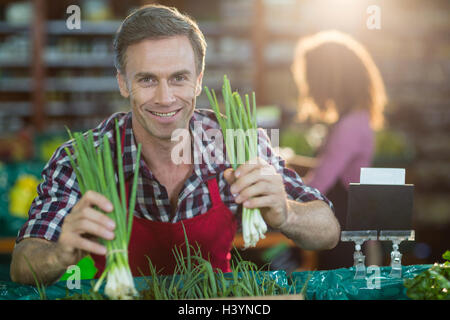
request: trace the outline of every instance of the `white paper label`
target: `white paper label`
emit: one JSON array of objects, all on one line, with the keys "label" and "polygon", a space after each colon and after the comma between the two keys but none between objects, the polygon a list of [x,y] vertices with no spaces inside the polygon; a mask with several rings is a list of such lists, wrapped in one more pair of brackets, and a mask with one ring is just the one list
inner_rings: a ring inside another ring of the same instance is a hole
[{"label": "white paper label", "polygon": [[360,177],[360,184],[373,184],[394,185],[401,185],[405,184],[405,169],[399,168],[361,168]]}]

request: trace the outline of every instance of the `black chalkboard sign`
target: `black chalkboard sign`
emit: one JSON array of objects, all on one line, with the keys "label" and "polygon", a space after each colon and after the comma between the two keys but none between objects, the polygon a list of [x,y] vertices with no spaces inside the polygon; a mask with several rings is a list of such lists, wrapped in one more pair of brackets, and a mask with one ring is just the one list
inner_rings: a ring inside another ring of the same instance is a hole
[{"label": "black chalkboard sign", "polygon": [[412,219],[413,197],[414,185],[410,184],[400,185],[381,185],[352,183],[349,185],[348,200],[348,206],[346,226],[346,230],[412,230]]}]

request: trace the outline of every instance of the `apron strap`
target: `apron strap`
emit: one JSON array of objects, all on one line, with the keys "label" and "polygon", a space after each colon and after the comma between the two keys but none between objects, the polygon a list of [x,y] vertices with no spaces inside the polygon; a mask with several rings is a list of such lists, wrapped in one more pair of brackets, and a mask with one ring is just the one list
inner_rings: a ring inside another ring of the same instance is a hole
[{"label": "apron strap", "polygon": [[[216,176],[213,176],[207,180],[208,188],[210,195],[212,203],[214,207],[220,205],[222,202],[219,189],[216,178]],[[122,154],[124,151],[125,140],[126,130],[126,121],[122,129],[121,138],[121,144]],[[127,201],[127,205],[128,207],[129,197],[129,183],[128,179],[125,183],[126,197]]]},{"label": "apron strap", "polygon": [[213,206],[217,206],[221,204],[222,200],[221,200],[219,188],[217,183],[216,176],[214,176],[208,180],[207,181],[209,191],[211,199]]}]

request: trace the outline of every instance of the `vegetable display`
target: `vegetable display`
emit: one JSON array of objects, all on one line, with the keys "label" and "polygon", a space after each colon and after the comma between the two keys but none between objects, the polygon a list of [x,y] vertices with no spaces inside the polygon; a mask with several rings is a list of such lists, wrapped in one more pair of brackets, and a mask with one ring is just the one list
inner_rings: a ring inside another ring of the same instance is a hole
[{"label": "vegetable display", "polygon": [[271,277],[268,273],[263,272],[252,262],[243,260],[236,250],[236,254],[231,262],[232,273],[224,273],[219,269],[214,270],[209,260],[205,259],[202,255],[199,246],[195,247],[189,243],[185,232],[186,255],[183,255],[181,248],[175,247],[173,251],[176,261],[176,265],[173,276],[167,277],[161,277],[149,259],[149,264],[151,277],[145,278],[149,289],[142,292],[142,299],[168,300],[173,299],[201,299],[235,297],[270,296],[275,295],[288,294],[292,293],[290,289],[282,286],[278,283],[276,278]]},{"label": "vegetable display", "polygon": [[[234,170],[240,165],[251,160],[255,160],[258,155],[258,131],[256,117],[256,102],[255,93],[252,94],[252,108],[250,105],[250,99],[247,93],[245,96],[245,106],[238,92],[232,92],[230,82],[225,74],[222,92],[226,113],[226,117],[220,113],[219,104],[214,90],[210,91],[206,86],[205,90],[210,103],[214,111],[224,137],[228,158]],[[254,247],[260,239],[265,238],[265,233],[267,230],[267,226],[260,213],[260,209],[250,209],[243,206],[242,219],[242,228],[245,248]]]},{"label": "vegetable display", "polygon": [[141,149],[141,144],[138,145],[134,177],[128,208],[127,204],[123,169],[121,143],[117,120],[115,124],[116,130],[117,162],[119,188],[118,192],[117,184],[110,144],[105,134],[96,147],[94,142],[93,133],[90,129],[87,134],[75,133],[73,137],[69,130],[70,137],[74,140],[73,146],[75,154],[71,155],[70,149],[64,148],[70,159],[70,162],[75,172],[82,196],[90,190],[100,193],[109,199],[114,206],[114,210],[107,215],[112,218],[116,225],[114,240],[102,240],[107,249],[105,269],[94,287],[94,291],[98,291],[106,276],[105,294],[112,299],[130,299],[137,294],[128,260],[128,245],[131,233],[133,213],[135,205],[137,182]]},{"label": "vegetable display", "polygon": [[37,192],[37,188],[40,182],[34,175],[28,174],[23,174],[19,176],[14,185],[11,189],[9,193],[9,197],[10,201],[9,206],[9,211],[11,215],[16,216],[22,218],[28,218],[28,212],[32,203],[34,199],[38,194]]},{"label": "vegetable display", "polygon": [[404,285],[407,289],[406,293],[409,298],[416,300],[450,300],[450,251],[447,250],[442,256],[447,261],[442,264],[435,263],[431,268],[421,273],[414,278],[405,280]]},{"label": "vegetable display", "polygon": [[[209,261],[202,256],[200,248],[189,244],[187,237],[185,232],[186,255],[181,247],[176,247],[172,250],[176,260],[176,266],[172,275],[162,277],[149,258],[150,276],[143,276],[145,287],[133,298],[144,300],[202,299],[244,297],[283,296],[289,295],[294,299],[302,299],[309,279],[305,281],[300,294],[296,294],[294,289],[297,285],[290,286],[277,278],[276,273],[264,272],[263,267],[259,268],[252,262],[243,260],[237,251],[232,260],[232,272],[224,273],[219,269],[214,269]],[[100,293],[92,290],[88,293],[78,293],[71,295],[67,294],[64,300],[103,300],[107,298]]]}]

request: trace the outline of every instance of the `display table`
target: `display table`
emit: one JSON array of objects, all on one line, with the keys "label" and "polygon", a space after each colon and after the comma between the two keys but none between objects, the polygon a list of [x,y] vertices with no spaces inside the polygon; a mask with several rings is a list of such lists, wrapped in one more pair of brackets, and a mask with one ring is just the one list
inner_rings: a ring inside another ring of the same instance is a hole
[{"label": "display table", "polygon": [[[400,300],[409,299],[406,295],[406,288],[402,285],[405,279],[413,278],[420,273],[430,268],[432,265],[412,265],[402,267],[402,278],[394,278],[390,277],[391,267],[380,267],[378,276],[376,270],[367,268],[367,274],[365,279],[354,280],[355,271],[354,267],[322,271],[313,271],[306,290],[306,299],[311,300]],[[299,292],[305,280],[310,276],[311,272],[295,272],[291,274],[290,281],[291,285],[295,287],[295,291]]]},{"label": "display table", "polygon": [[[409,299],[406,295],[406,290],[403,284],[404,279],[411,278],[428,269],[432,265],[413,265],[409,266],[404,266],[402,272],[402,278],[391,278],[389,275],[391,267],[380,267],[379,272],[379,277],[375,279],[376,271],[368,272],[366,279],[357,280],[353,279],[354,275],[354,268],[346,268],[322,271],[300,272],[294,272],[288,277],[284,271],[271,271],[270,273],[277,278],[277,283],[283,286],[288,286],[292,293],[300,293],[306,280],[308,283],[305,293],[306,299],[311,300],[400,300]],[[33,286],[19,284],[11,282],[0,281],[0,300],[39,300],[40,296],[38,290]],[[61,281],[45,289],[47,299],[51,300],[60,299],[72,294],[84,292],[87,293],[91,288],[95,280],[80,280],[81,288],[68,290],[66,281]],[[135,282],[138,290],[146,289],[147,285],[144,277],[136,277]]]}]

